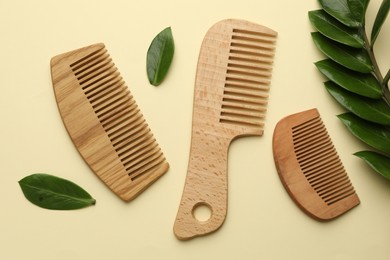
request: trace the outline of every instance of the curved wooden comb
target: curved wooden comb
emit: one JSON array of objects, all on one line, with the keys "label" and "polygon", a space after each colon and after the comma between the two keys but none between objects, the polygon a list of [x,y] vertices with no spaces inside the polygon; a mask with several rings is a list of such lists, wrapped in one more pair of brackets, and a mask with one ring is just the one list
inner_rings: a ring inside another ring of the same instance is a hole
[{"label": "curved wooden comb", "polygon": [[51,64],[52,80],[58,107],[65,126],[72,140],[80,153],[89,166],[106,185],[121,198],[126,201],[133,199],[168,170],[169,166],[162,152],[153,136],[136,103],[105,48],[104,44],[97,44],[52,57]]},{"label": "curved wooden comb", "polygon": [[312,109],[303,112],[291,115],[279,121],[274,131],[273,140],[273,151],[275,163],[279,176],[284,186],[291,197],[301,209],[309,215],[318,220],[324,221],[333,219],[346,212],[360,203],[359,199],[340,160],[324,125],[321,119],[317,109]]},{"label": "curved wooden comb", "polygon": [[[199,57],[195,84],[190,157],[185,185],[174,227],[174,232],[178,239],[185,240],[198,236],[205,235],[218,229],[224,222],[227,210],[227,158],[229,143],[236,137],[248,135],[262,135],[275,47],[276,32],[263,26],[241,20],[229,19],[217,23],[210,28],[203,41]],[[211,217],[206,221],[199,221],[194,215],[194,211],[200,206],[207,206],[211,211]]]}]

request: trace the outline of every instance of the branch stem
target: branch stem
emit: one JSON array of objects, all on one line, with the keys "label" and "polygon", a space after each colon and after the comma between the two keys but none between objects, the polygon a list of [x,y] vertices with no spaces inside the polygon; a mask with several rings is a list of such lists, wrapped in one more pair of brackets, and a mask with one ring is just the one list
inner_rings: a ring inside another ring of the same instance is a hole
[{"label": "branch stem", "polygon": [[389,69],[385,77],[384,78],[383,83],[384,81],[384,84],[388,86],[388,85],[390,78],[390,69]]},{"label": "branch stem", "polygon": [[373,66],[373,73],[376,78],[380,83],[382,87],[383,95],[383,99],[387,104],[390,108],[390,91],[388,87],[388,83],[390,75],[389,76],[390,70],[389,71],[385,77],[385,79],[382,75],[375,56],[373,49],[373,45],[370,45],[370,43],[367,36],[366,31],[364,27],[360,27],[360,32],[363,37],[364,41],[364,47],[365,49],[368,53]]}]

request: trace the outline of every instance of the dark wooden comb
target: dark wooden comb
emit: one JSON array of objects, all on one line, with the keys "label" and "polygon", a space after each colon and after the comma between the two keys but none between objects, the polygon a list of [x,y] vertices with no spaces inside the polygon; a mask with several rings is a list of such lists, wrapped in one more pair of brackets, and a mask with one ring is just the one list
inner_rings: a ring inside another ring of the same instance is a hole
[{"label": "dark wooden comb", "polygon": [[279,121],[274,131],[273,142],[273,151],[275,163],[278,173],[283,184],[290,196],[302,210],[317,220],[326,221],[335,218],[356,206],[360,203],[359,199],[340,160],[317,109],[312,109],[304,112],[291,115]]}]

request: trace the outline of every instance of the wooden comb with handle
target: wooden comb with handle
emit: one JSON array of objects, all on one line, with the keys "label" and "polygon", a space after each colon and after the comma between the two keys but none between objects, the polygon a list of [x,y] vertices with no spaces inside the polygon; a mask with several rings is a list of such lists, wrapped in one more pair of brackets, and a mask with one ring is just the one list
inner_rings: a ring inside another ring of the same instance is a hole
[{"label": "wooden comb with handle", "polygon": [[341,162],[324,125],[317,109],[311,109],[306,111],[291,115],[279,121],[274,131],[273,140],[273,151],[275,163],[279,176],[284,186],[291,197],[302,210],[315,219],[322,221],[330,220],[337,217],[359,204],[360,202],[358,197]]},{"label": "wooden comb with handle", "polygon": [[[192,124],[192,135],[189,164],[183,193],[174,226],[174,233],[178,239],[185,240],[215,231],[223,224],[227,211],[227,193],[228,189],[227,172],[227,165],[228,147],[234,138],[247,135],[262,135],[275,47],[276,32],[266,27],[242,20],[230,19],[221,21],[212,26],[206,34],[202,44],[198,61],[195,85]],[[210,218],[204,221],[198,220],[193,213],[200,206],[207,206],[211,212]]]},{"label": "wooden comb with handle", "polygon": [[128,201],[134,198],[166,172],[169,166],[163,154],[135,101],[106,50],[104,44],[96,44],[56,56],[52,58],[51,63],[52,80],[57,103],[64,124],[73,142],[84,159],[90,167],[105,184],[123,200]]}]

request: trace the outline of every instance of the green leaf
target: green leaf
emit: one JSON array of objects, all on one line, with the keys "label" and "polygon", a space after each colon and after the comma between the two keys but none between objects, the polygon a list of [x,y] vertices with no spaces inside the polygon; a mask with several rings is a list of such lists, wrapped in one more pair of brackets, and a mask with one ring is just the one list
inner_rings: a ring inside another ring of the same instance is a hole
[{"label": "green leaf", "polygon": [[366,120],[376,123],[386,125],[390,125],[390,107],[381,99],[373,99],[364,97],[353,93],[349,91],[345,90],[334,83],[330,81],[324,83],[327,90],[342,106],[356,115]]},{"label": "green leaf", "polygon": [[78,209],[95,204],[96,200],[91,197],[87,192],[73,182],[51,175],[37,173],[39,174],[33,174],[24,178],[19,181],[19,184],[26,198],[32,203],[43,208],[57,210],[69,210]]},{"label": "green leaf", "polygon": [[380,84],[375,77],[371,74],[364,74],[352,71],[345,68],[336,63],[329,59],[327,59],[315,63],[320,72],[333,82],[337,84],[347,90],[360,95],[371,98],[378,99],[382,97],[382,89]]},{"label": "green leaf", "polygon": [[348,0],[319,0],[320,3],[323,9],[329,14],[338,20],[345,25],[349,27],[354,28],[360,27],[363,25],[358,21],[357,21],[355,17],[352,13],[350,9],[348,4]]},{"label": "green leaf", "polygon": [[337,116],[344,124],[353,135],[365,143],[374,148],[386,154],[390,155],[390,128],[382,125],[370,122],[360,118],[352,113],[348,112]]},{"label": "green leaf", "polygon": [[333,60],[343,66],[352,70],[363,73],[370,73],[373,68],[370,58],[367,52],[363,49],[359,49],[350,47],[336,42],[324,36],[318,32],[313,32],[312,37],[314,42],[320,51]]},{"label": "green leaf", "polygon": [[312,24],[320,33],[329,38],[335,41],[348,46],[356,48],[364,48],[364,42],[358,30],[353,28],[350,28],[341,23],[337,20],[322,10],[317,10],[315,11],[309,11],[309,18]]},{"label": "green leaf", "polygon": [[170,27],[167,27],[156,36],[151,43],[148,50],[147,55],[147,73],[149,81],[152,85],[157,86],[161,83],[167,74],[173,58],[174,52],[174,42],[171,29]]},{"label": "green leaf", "polygon": [[369,2],[369,0],[348,0],[348,5],[351,12],[354,17],[360,24],[364,25],[365,23],[365,16],[366,12]]},{"label": "green leaf", "polygon": [[361,151],[354,154],[355,155],[364,160],[368,165],[385,178],[390,179],[390,158],[381,154],[371,151]]},{"label": "green leaf", "polygon": [[371,46],[373,46],[378,36],[382,26],[384,22],[385,21],[390,9],[390,0],[383,0],[383,1],[380,7],[374,23],[373,28],[371,34]]}]

